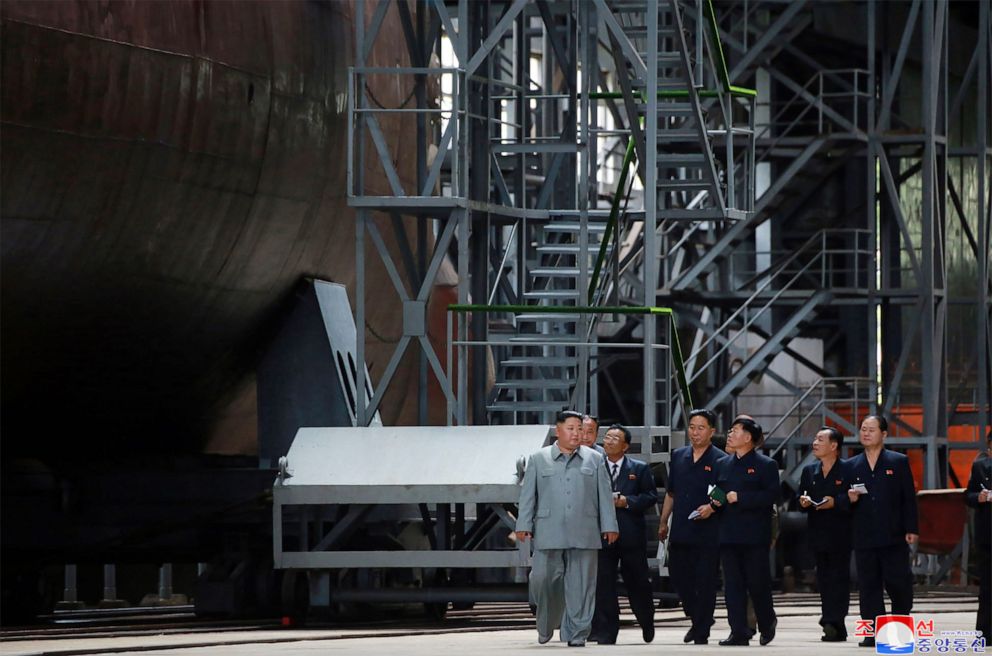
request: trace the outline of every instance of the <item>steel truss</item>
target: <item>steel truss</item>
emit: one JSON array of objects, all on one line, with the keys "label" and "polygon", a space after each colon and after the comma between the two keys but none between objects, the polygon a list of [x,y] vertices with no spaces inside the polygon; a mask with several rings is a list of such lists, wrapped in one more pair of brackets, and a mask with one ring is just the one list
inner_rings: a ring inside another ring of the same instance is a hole
[{"label": "steel truss", "polygon": [[[806,365],[841,390],[859,390],[849,401],[882,412],[919,402],[923,418],[918,428],[903,422],[898,432],[927,447],[926,485],[945,481],[948,426],[966,414],[979,436],[988,430],[990,388],[989,7],[979,2],[975,40],[951,38],[948,2],[917,0],[899,10],[875,1],[843,7],[867,27],[863,50],[829,51],[814,30],[813,3],[602,0],[360,2],[350,103],[349,201],[358,211],[358,324],[364,323],[366,291],[362,266],[369,240],[383,259],[404,308],[404,338],[359,417],[368,422],[410,342],[420,346],[420,405],[425,418],[428,371],[440,381],[451,424],[548,421],[553,410],[569,405],[594,412],[605,403],[628,424],[677,427],[682,403],[656,355],[658,343],[670,347],[677,333],[643,316],[602,313],[608,306],[673,307],[686,343],[687,380],[697,399],[735,413],[739,396],[758,375],[768,374],[790,391],[797,416],[813,417],[812,394],[767,366],[779,354]],[[948,304],[962,302],[975,308],[974,394],[959,399],[960,385],[948,385]],[[448,354],[433,350],[423,307],[445,254],[453,256],[458,274],[458,304],[473,311],[451,313]],[[948,298],[946,232],[957,221],[974,254],[980,283],[970,299]],[[371,68],[365,62],[387,13],[396,11],[404,26],[411,67]],[[401,243],[404,265],[393,265],[372,217],[417,223],[418,248]],[[858,179],[846,189],[849,206],[832,218],[809,216],[827,180]],[[384,109],[366,92],[369,76],[393,76],[412,96],[405,107]],[[824,366],[809,361],[790,344],[796,336],[825,335],[825,351],[842,345],[853,354]],[[416,122],[416,147],[390,150],[379,123],[388,112]],[[803,429],[779,416],[766,421],[782,430],[770,443],[777,450]],[[416,158],[416,188],[406,188],[394,162]],[[974,172],[975,185],[964,189],[948,168],[952,164]],[[954,119],[974,103],[975,129],[958,130]],[[488,390],[486,348],[492,352],[496,386]],[[852,433],[855,418],[829,410]],[[915,391],[907,373],[918,363],[920,384]],[[964,73],[950,63],[966,50]],[[753,81],[759,96],[736,85]],[[635,370],[640,385],[622,386]],[[417,289],[405,291],[402,271]]]},{"label": "steel truss", "polygon": [[[552,1],[418,2],[414,16],[405,2],[358,3],[355,62],[350,87],[349,203],[358,210],[356,322],[364,323],[366,300],[364,265],[369,240],[383,261],[403,308],[404,335],[375,386],[372,401],[358,410],[360,426],[376,410],[410,342],[421,348],[421,407],[425,406],[427,369],[438,379],[448,404],[448,423],[548,421],[555,410],[568,406],[596,411],[599,376],[633,349],[642,370],[641,399],[627,422],[657,428],[654,437],[664,437],[673,409],[671,313],[653,311],[660,259],[638,254],[657,251],[668,230],[746,219],[753,204],[753,92],[730,85],[709,2]],[[436,353],[427,334],[424,306],[445,253],[454,254],[458,275],[458,304],[474,311],[452,314],[449,354]],[[394,10],[403,24],[411,66],[388,68],[365,65],[384,18]],[[394,230],[414,289],[408,291],[372,216],[417,221],[419,263],[398,229]],[[417,124],[416,151],[392,152],[381,125],[397,115],[409,115]],[[411,103],[399,108],[383,108],[368,91],[371,77],[394,76],[401,88],[411,87]],[[396,162],[417,157],[416,188],[406,188]],[[623,344],[600,344],[599,334],[616,329],[639,335]],[[496,387],[486,390],[486,357],[481,348],[491,349],[496,365]],[[632,295],[642,312],[604,311],[611,303],[629,304]],[[426,243],[430,224],[437,241],[428,265]],[[449,45],[453,57],[440,66]]]}]

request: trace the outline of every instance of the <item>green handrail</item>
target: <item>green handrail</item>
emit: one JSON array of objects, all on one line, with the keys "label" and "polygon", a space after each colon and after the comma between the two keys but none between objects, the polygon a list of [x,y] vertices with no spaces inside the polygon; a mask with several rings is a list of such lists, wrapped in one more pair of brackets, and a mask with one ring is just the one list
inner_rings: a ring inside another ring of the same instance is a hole
[{"label": "green handrail", "polygon": [[691,396],[685,372],[684,360],[675,323],[675,313],[671,308],[663,307],[637,306],[547,306],[520,305],[448,304],[448,311],[457,313],[476,312],[495,312],[518,313],[534,312],[564,314],[614,314],[637,315],[659,315],[671,317],[672,323],[672,343],[671,348],[677,381],[683,405],[687,412],[693,408]]},{"label": "green handrail", "polygon": [[470,312],[491,312],[520,313],[532,312],[566,314],[617,314],[640,315],[648,314],[674,316],[674,312],[670,307],[631,306],[552,306],[501,304],[494,305],[478,304],[449,304],[447,309],[451,312],[461,313]]},{"label": "green handrail", "polygon": [[730,78],[722,45],[715,11],[712,0],[705,0],[705,4],[707,11],[708,23],[715,46],[718,73],[720,76],[726,91],[730,94],[757,97],[757,90],[732,85]]},{"label": "green handrail", "polygon": [[635,150],[635,142],[633,136],[629,137],[621,169],[620,177],[612,201],[609,217],[600,246],[588,289],[588,303],[593,303],[595,291],[598,285],[601,271],[604,263],[609,242],[618,220],[620,205],[627,182],[629,168],[634,158]]}]

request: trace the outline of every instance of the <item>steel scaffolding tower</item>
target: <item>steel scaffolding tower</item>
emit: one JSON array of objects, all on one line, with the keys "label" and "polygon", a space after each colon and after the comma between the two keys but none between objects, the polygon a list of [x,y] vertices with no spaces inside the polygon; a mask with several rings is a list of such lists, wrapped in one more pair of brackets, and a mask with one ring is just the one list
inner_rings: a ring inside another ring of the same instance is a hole
[{"label": "steel scaffolding tower", "polygon": [[[356,321],[364,323],[366,240],[382,256],[404,310],[404,336],[359,415],[361,424],[376,410],[409,342],[420,344],[420,416],[426,416],[428,371],[437,378],[448,407],[448,423],[512,423],[547,421],[556,408],[609,409],[617,419],[669,431],[689,402],[678,396],[675,315],[686,344],[684,393],[729,415],[741,409],[740,397],[762,376],[776,381],[788,396],[765,422],[788,471],[801,464],[810,423],[830,421],[854,433],[858,416],[870,410],[892,413],[903,443],[927,450],[926,485],[945,482],[949,424],[970,421],[978,437],[988,430],[990,358],[989,193],[989,7],[976,2],[966,38],[948,38],[959,5],[933,0],[908,3],[714,2],[707,0],[519,0],[396,2],[358,3],[355,68],[351,72],[349,197],[358,214]],[[450,339],[440,349],[428,336],[424,305],[446,255],[457,265],[459,303],[451,309]],[[404,27],[411,67],[373,67],[365,61],[387,12],[396,12]],[[948,284],[948,233],[953,227],[972,252],[978,285],[960,298]],[[977,338],[971,373],[948,363],[948,314],[962,311]],[[416,250],[399,238],[403,266],[391,262],[376,219],[417,224]],[[393,78],[411,96],[403,107],[385,108],[367,91],[369,78]],[[770,365],[781,357],[815,372],[817,381],[800,386]],[[386,143],[381,122],[409,120],[417,135],[401,145]],[[795,340],[809,336],[823,340],[824,361],[811,361]],[[908,406],[919,407],[919,422],[904,413]],[[408,292],[399,271],[418,284]]]},{"label": "steel scaffolding tower", "polygon": [[[408,344],[416,340],[447,398],[451,423],[546,421],[561,407],[595,408],[595,372],[622,351],[635,353],[643,371],[638,422],[663,437],[673,410],[672,314],[654,303],[659,259],[656,254],[659,230],[667,222],[692,226],[744,219],[753,201],[753,91],[731,85],[709,1],[686,7],[677,2],[422,2],[413,17],[406,3],[378,2],[369,21],[360,2],[350,100],[349,197],[357,212],[358,322],[365,320],[364,264],[366,234],[384,261],[404,308],[404,336],[376,386],[370,405],[359,409],[360,424],[376,409]],[[376,212],[393,218],[416,217],[421,236],[427,223],[434,221],[437,240],[430,266],[419,265],[417,294],[408,293],[371,215]],[[446,372],[426,333],[424,304],[442,257],[457,242],[458,298],[446,363],[456,371]],[[416,192],[406,190],[379,123],[404,112],[417,119]],[[403,22],[413,67],[367,67],[364,60],[387,12],[395,8]],[[370,76],[393,76],[411,87],[416,106],[384,109],[367,93]],[[600,326],[618,317],[636,321],[637,339],[599,344]],[[496,386],[486,389],[486,355],[479,347],[491,348],[496,366]],[[620,296],[621,267],[636,286]],[[368,178],[381,167],[386,184]],[[439,66],[450,46],[452,66]]]}]

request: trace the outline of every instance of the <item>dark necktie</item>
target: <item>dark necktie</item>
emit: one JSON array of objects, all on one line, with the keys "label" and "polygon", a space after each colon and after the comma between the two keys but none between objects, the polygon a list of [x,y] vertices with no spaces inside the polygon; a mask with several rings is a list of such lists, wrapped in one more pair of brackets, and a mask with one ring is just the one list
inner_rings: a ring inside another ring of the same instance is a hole
[{"label": "dark necktie", "polygon": [[616,489],[617,483],[618,471],[618,467],[619,467],[618,463],[611,463],[612,470],[611,475],[611,483],[613,488]]}]

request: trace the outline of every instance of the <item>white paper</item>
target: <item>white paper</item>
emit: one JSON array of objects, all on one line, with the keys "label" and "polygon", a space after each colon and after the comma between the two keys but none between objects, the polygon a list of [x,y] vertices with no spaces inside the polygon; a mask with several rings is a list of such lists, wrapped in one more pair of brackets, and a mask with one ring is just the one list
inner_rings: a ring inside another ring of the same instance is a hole
[{"label": "white paper", "polygon": [[663,568],[665,567],[665,563],[667,556],[667,552],[664,541],[659,540],[656,556],[657,559],[658,569],[660,575],[664,574]]},{"label": "white paper", "polygon": [[856,483],[851,486],[851,490],[865,494],[869,491],[863,483]]},{"label": "white paper", "polygon": [[688,520],[695,520],[696,518],[701,517],[701,513],[697,510],[693,510],[688,517]]}]

